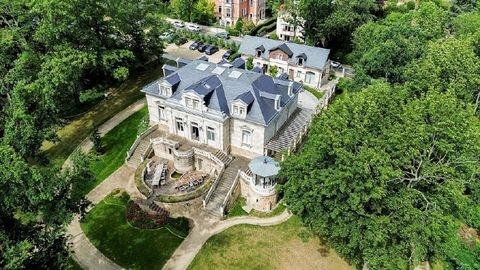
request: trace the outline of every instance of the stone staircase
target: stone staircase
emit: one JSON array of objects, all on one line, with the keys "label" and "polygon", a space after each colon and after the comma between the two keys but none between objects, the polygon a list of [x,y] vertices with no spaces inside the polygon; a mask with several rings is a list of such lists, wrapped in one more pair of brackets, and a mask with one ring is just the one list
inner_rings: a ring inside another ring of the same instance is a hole
[{"label": "stone staircase", "polygon": [[218,150],[214,155],[225,164],[226,164],[226,166],[232,161],[233,157],[224,152],[225,151]]},{"label": "stone staircase", "polygon": [[128,165],[129,164],[135,167],[138,167],[142,161],[141,160],[141,155],[145,152],[149,145],[149,143],[150,143],[148,138],[144,138],[146,139],[141,140],[139,144],[132,155],[128,161]]},{"label": "stone staircase", "polygon": [[205,212],[214,217],[221,218],[223,217],[220,211],[221,206],[233,183],[239,169],[244,169],[248,163],[247,159],[239,157],[235,157],[227,167],[224,172],[223,175],[219,181],[219,184],[213,192],[211,197],[205,208]]}]

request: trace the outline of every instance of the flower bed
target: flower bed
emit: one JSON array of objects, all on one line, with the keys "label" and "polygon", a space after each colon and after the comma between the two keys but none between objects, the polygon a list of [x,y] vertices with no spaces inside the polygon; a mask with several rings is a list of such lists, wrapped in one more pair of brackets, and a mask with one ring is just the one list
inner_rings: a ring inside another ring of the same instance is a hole
[{"label": "flower bed", "polygon": [[167,211],[163,211],[160,213],[152,214],[148,213],[141,209],[139,205],[133,201],[128,201],[126,209],[126,217],[128,222],[133,226],[142,229],[155,229],[164,226],[168,222],[169,212]]}]

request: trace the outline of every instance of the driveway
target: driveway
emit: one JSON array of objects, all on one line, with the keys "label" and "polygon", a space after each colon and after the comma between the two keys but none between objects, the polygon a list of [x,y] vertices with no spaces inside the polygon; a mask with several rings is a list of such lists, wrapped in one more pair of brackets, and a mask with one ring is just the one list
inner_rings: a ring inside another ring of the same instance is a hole
[{"label": "driveway", "polygon": [[[168,56],[173,56],[175,58],[179,58],[177,57],[193,60],[197,59],[205,55],[204,53],[199,52],[196,50],[190,50],[189,47],[193,42],[194,41],[190,41],[180,46],[178,46],[174,44],[170,44],[166,47],[164,51],[168,55],[166,58],[173,58]],[[208,62],[217,63],[221,60],[223,55],[226,51],[226,49],[219,49],[219,51],[214,54],[210,56],[206,55],[210,61]]]},{"label": "driveway", "polygon": [[[214,35],[218,33],[225,32],[227,31],[225,29],[211,26],[208,26],[202,25],[196,24],[200,26],[201,30],[201,32],[210,35]],[[237,37],[231,36],[230,39],[231,41],[235,41],[236,43],[241,44],[243,40],[243,38],[241,37]],[[167,21],[171,23],[174,21],[182,21],[177,19],[166,18]],[[189,22],[183,22],[186,24]]]}]

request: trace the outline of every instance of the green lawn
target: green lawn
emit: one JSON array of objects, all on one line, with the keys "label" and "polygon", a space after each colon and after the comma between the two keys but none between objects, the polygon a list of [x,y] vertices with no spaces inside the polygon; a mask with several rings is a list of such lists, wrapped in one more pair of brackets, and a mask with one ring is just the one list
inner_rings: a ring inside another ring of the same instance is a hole
[{"label": "green lawn", "polygon": [[102,137],[103,154],[98,156],[94,156],[94,160],[92,161],[91,168],[95,175],[95,181],[76,185],[74,192],[81,195],[85,195],[121,166],[125,161],[126,153],[129,149],[135,140],[137,135],[138,127],[143,118],[147,115],[148,111],[147,106],[138,111],[125,120]]},{"label": "green lawn", "polygon": [[266,227],[250,225],[239,225],[228,229],[210,238],[204,245],[191,264],[188,269],[196,270],[223,269],[221,270],[232,269],[312,269],[335,270],[349,270],[353,269],[333,251],[321,244],[319,239],[303,226],[298,217],[293,217],[278,226]]},{"label": "green lawn", "polygon": [[323,97],[324,93],[325,92],[319,91],[318,90],[313,88],[306,85],[304,85],[303,88],[314,95],[317,99],[321,99]]},{"label": "green lawn", "polygon": [[[129,199],[127,195],[120,196],[116,195],[110,195],[91,210],[81,224],[82,229],[91,242],[106,256],[121,266],[128,269],[162,269],[163,266],[183,240],[188,234],[188,224],[179,219],[179,224],[171,225],[153,230],[143,230],[132,227],[126,220],[125,211],[125,206]],[[175,231],[179,236],[172,234],[170,230]]]},{"label": "green lawn", "polygon": [[235,201],[233,205],[228,212],[227,217],[228,218],[230,218],[238,216],[245,216],[249,214],[241,207],[246,205],[246,201],[245,198],[241,197]]},{"label": "green lawn", "polygon": [[56,131],[60,141],[56,143],[45,141],[41,149],[46,155],[51,164],[61,166],[68,157],[75,149],[93,130],[94,126],[98,126],[106,121],[136,101],[144,97],[144,94],[140,92],[141,88],[152,81],[162,76],[162,68],[163,62],[154,66],[147,66],[145,71],[132,74],[129,79],[119,87],[113,91],[113,95],[107,100],[102,101],[85,113],[75,118],[67,125]]}]

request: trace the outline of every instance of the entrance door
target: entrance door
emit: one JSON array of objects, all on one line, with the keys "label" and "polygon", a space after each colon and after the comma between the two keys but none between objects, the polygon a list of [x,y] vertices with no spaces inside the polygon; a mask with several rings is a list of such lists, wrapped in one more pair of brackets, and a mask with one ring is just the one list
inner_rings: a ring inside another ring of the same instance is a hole
[{"label": "entrance door", "polygon": [[198,141],[199,139],[199,131],[198,124],[194,123],[191,123],[192,140],[193,139]]},{"label": "entrance door", "polygon": [[268,69],[268,65],[267,64],[263,64],[263,72],[264,74],[267,73]]},{"label": "entrance door", "polygon": [[289,80],[293,80],[294,78],[294,71],[295,70],[291,69],[289,71]]}]

